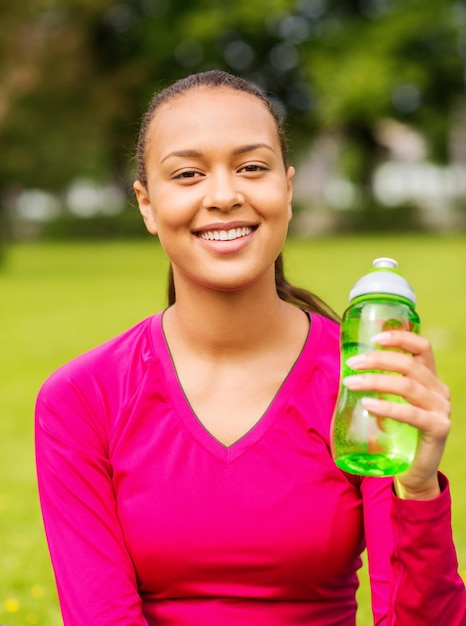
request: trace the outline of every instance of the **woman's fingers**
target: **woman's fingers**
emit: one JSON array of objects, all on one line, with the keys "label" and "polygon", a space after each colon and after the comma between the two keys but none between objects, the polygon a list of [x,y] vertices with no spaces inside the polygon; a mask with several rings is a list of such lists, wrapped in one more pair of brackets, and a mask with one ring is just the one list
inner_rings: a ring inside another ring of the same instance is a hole
[{"label": "woman's fingers", "polygon": [[393,331],[376,334],[372,339],[374,343],[384,348],[395,348],[407,352],[420,361],[435,373],[435,360],[430,343],[426,338],[407,331]]},{"label": "woman's fingers", "polygon": [[449,433],[451,424],[449,417],[449,406],[447,402],[437,409],[426,409],[418,405],[410,404],[403,404],[375,398],[368,397],[362,400],[364,407],[372,414],[378,417],[385,418],[391,418],[411,425],[421,431],[424,441],[430,441],[445,440]]},{"label": "woman's fingers", "polygon": [[409,403],[429,411],[449,411],[448,399],[443,390],[443,384],[433,380],[430,385],[427,380],[424,382],[411,377],[407,374],[401,376],[397,376],[392,373],[388,374],[384,373],[368,373],[345,377],[343,381],[344,385],[352,390],[374,392],[382,394],[389,394],[401,397]]},{"label": "woman's fingers", "polygon": [[[376,350],[350,358],[347,362],[351,368],[362,373],[346,377],[343,382],[349,389],[362,392],[394,395],[402,398],[412,407],[407,407],[395,402],[380,401],[377,405],[373,402],[373,414],[391,417],[411,424],[423,431],[435,431],[439,437],[449,430],[449,418],[451,409],[449,388],[435,374],[434,360],[429,341],[412,334],[400,331],[389,334],[396,335],[396,342],[391,338],[391,346],[404,349],[409,348],[417,352],[411,353],[389,350]],[[438,416],[433,418],[434,413]]]},{"label": "woman's fingers", "polygon": [[[430,344],[426,339],[405,331],[395,331],[388,333],[383,333],[373,338],[387,350],[376,350],[350,358],[346,363],[355,370],[375,370],[381,372],[391,372],[403,375],[402,383],[397,376],[391,379],[367,378],[361,388],[368,389],[367,384],[376,385],[375,391],[383,391],[379,385],[389,385],[385,393],[393,393],[401,395],[408,401],[423,402],[424,396],[424,391],[414,384],[416,382],[448,400],[450,396],[449,388],[437,377],[434,358]],[[355,385],[363,382],[358,380],[351,381],[347,378],[348,383]],[[364,373],[364,377],[370,375]]]},{"label": "woman's fingers", "polygon": [[406,331],[392,331],[382,333],[373,338],[374,343],[383,348],[350,358],[347,363],[353,369],[361,372],[347,377],[342,381],[348,388],[362,392],[398,396],[404,399],[406,403],[391,401],[387,398],[366,397],[363,401],[365,407],[370,413],[379,418],[389,418],[412,425],[420,431],[416,455],[409,469],[395,480],[397,492],[404,497],[420,498],[433,497],[438,493],[437,473],[447,437],[450,430],[450,415],[451,409],[449,388],[437,377],[434,357],[430,343],[424,338]]}]

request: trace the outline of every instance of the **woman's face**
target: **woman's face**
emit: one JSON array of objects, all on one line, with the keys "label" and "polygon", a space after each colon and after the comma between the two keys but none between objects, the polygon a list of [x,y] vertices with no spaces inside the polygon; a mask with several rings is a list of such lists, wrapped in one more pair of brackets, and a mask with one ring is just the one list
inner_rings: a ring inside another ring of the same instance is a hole
[{"label": "woman's face", "polygon": [[283,247],[291,215],[292,179],[294,168],[285,169],[278,133],[274,119],[263,103],[255,96],[228,88],[201,88],[191,90],[164,103],[156,112],[148,129],[146,159],[147,188],[137,181],[134,186],[140,209],[149,232],[157,235],[172,264],[177,291],[184,281],[223,291],[238,290],[274,273],[274,262]]}]

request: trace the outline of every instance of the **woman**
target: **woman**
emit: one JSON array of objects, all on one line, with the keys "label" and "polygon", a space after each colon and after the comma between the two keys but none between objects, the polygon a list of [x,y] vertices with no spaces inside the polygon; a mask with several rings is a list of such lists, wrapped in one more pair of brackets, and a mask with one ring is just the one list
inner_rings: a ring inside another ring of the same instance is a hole
[{"label": "woman", "polygon": [[215,70],[181,80],[154,98],[143,121],[138,147],[138,179],[133,187],[148,231],[158,237],[172,264],[170,307],[60,369],[45,384],[38,397],[36,420],[37,462],[43,515],[66,626],[125,625],[230,626],[239,624],[354,626],[361,550],[368,549],[375,624],[465,626],[465,589],[459,576],[451,532],[448,481],[437,472],[449,429],[448,388],[436,377],[432,350],[427,340],[406,332],[385,333],[378,342],[404,351],[376,351],[354,365],[359,369],[390,370],[403,376],[365,374],[352,378],[353,389],[401,394],[410,404],[377,403],[370,410],[415,425],[421,432],[417,455],[409,471],[393,480],[344,475],[333,463],[329,450],[329,428],[339,382],[339,330],[333,314],[316,297],[291,286],[283,277],[281,255],[291,214],[293,167],[287,164],[284,138],[276,112],[263,94],[243,80]]}]

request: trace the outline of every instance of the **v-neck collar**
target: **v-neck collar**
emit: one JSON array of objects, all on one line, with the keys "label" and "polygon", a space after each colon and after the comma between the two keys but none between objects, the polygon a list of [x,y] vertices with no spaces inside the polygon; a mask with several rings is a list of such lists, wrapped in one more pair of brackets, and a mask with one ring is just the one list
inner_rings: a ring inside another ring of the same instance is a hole
[{"label": "v-neck collar", "polygon": [[296,384],[306,372],[307,354],[315,340],[316,330],[315,325],[316,319],[308,313],[310,319],[308,334],[300,353],[266,410],[256,423],[243,435],[230,445],[226,445],[217,439],[201,422],[192,408],[185,394],[177,373],[164,333],[162,323],[163,311],[152,318],[151,333],[153,348],[160,360],[167,385],[167,393],[171,399],[171,405],[178,418],[194,439],[211,454],[226,464],[233,462],[257,444],[275,423],[277,419],[284,415],[286,411],[286,406]]}]

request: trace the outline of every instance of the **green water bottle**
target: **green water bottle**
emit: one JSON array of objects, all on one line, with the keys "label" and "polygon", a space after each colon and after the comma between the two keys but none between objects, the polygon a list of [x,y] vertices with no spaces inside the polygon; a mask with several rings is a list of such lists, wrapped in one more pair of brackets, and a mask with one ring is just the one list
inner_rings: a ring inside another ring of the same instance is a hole
[{"label": "green water bottle", "polygon": [[[365,409],[361,401],[366,396],[402,403],[407,401],[396,395],[352,391],[341,384],[331,429],[331,443],[333,457],[338,467],[352,474],[375,476],[389,476],[399,474],[407,469],[414,457],[418,440],[418,431],[413,427],[388,418],[376,417]],[[379,349],[391,349],[375,345],[371,338],[380,332],[399,329],[419,333],[420,321],[415,309],[416,297],[410,285],[397,270],[397,262],[390,258],[378,258],[373,263],[373,269],[356,283],[350,293],[350,304],[343,316],[341,328],[341,379],[364,372],[354,370],[346,364],[351,356]]]}]

